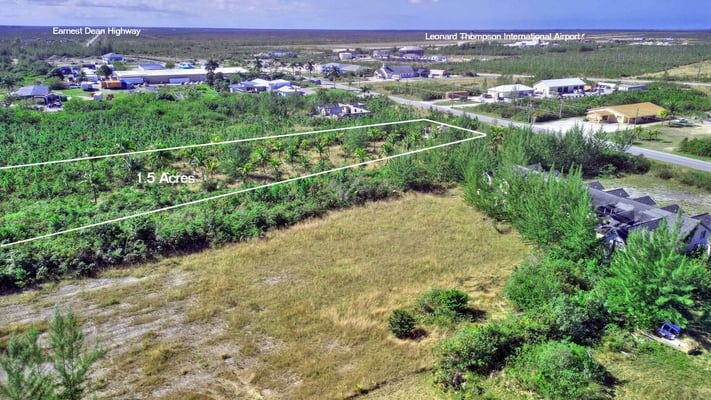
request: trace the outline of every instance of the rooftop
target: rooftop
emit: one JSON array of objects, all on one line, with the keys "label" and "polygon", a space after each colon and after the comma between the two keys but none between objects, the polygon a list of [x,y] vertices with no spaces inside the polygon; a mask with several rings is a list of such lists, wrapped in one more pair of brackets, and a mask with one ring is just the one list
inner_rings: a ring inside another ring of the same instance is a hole
[{"label": "rooftop", "polygon": [[590,109],[587,113],[592,113],[602,111],[607,111],[615,114],[622,115],[628,118],[634,118],[646,116],[657,116],[663,108],[650,102],[645,102],[643,103],[639,103],[623,105],[602,107]]},{"label": "rooftop", "polygon": [[32,86],[25,86],[18,89],[15,93],[17,96],[24,97],[43,97],[48,95],[51,89],[47,86],[41,85],[34,85]]},{"label": "rooftop", "polygon": [[554,79],[542,80],[536,83],[535,85],[543,84],[549,87],[554,87],[577,86],[582,86],[586,84],[582,79],[578,78],[563,78],[561,79]]}]

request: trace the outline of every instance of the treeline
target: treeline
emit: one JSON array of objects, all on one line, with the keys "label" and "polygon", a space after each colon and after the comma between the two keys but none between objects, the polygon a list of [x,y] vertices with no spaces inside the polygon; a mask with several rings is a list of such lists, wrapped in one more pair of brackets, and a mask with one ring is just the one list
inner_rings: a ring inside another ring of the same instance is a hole
[{"label": "treeline", "polygon": [[683,241],[675,227],[660,226],[652,236],[642,231],[630,232],[624,251],[612,251],[596,239],[595,229],[597,221],[579,165],[567,170],[567,176],[521,168],[537,156],[527,150],[532,137],[524,131],[511,131],[497,148],[478,147],[467,171],[464,199],[494,219],[512,224],[524,238],[537,245],[537,249],[512,274],[505,285],[505,294],[516,309],[516,313],[484,324],[472,324],[461,327],[453,337],[444,341],[439,350],[440,358],[435,374],[436,383],[463,396],[494,396],[493,385],[489,378],[503,371],[519,388],[534,391],[545,398],[558,399],[581,398],[609,398],[613,395],[615,378],[592,356],[594,351],[629,339],[628,329],[656,329],[663,320],[670,320],[686,328],[708,331],[711,294],[711,274],[701,259],[685,256]]}]

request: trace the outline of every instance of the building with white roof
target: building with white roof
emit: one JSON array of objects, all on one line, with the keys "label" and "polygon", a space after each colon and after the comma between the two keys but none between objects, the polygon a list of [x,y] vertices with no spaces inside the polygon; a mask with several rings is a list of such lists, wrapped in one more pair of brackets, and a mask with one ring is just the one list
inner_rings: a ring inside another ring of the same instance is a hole
[{"label": "building with white roof", "polygon": [[528,96],[533,95],[534,89],[528,86],[521,84],[509,84],[507,85],[502,85],[490,88],[486,92],[495,98],[516,98]]},{"label": "building with white roof", "polygon": [[[192,82],[204,82],[208,71],[203,68],[196,68],[194,69],[174,69],[152,70],[143,70],[115,71],[114,76],[119,80],[125,80],[133,78],[142,78],[144,82],[151,84],[166,84],[176,80]],[[222,73],[226,79],[233,75],[248,72],[246,69],[239,67],[220,67],[215,69],[215,73]]]},{"label": "building with white roof", "polygon": [[534,84],[533,88],[535,93],[541,94],[547,97],[555,97],[563,94],[584,92],[585,82],[579,78],[564,78],[562,79],[552,79],[542,80]]}]

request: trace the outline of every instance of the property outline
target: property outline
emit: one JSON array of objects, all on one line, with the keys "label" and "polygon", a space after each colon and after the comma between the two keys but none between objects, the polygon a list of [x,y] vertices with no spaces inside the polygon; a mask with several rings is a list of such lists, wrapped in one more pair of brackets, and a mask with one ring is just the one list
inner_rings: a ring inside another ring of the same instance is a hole
[{"label": "property outline", "polygon": [[43,163],[37,163],[0,168],[5,169],[91,160],[99,158],[108,158],[136,154],[143,154],[162,151],[168,151],[187,148],[208,146],[278,138],[291,137],[300,135],[366,128],[378,126],[395,125],[417,122],[428,122],[478,135],[467,138],[379,158],[356,163],[331,169],[256,186],[182,203],[112,219],[41,235],[8,243],[0,244],[0,248],[5,248],[20,244],[53,237],[65,234],[84,230],[172,210],[232,196],[282,184],[294,182],[331,173],[376,163],[427,151],[439,148],[447,147],[486,137],[485,133],[474,130],[424,118],[412,120],[373,124],[351,127],[296,133],[255,138],[243,139],[159,149],[144,150],[140,151],[99,156],[86,157],[78,159],[50,161]]}]

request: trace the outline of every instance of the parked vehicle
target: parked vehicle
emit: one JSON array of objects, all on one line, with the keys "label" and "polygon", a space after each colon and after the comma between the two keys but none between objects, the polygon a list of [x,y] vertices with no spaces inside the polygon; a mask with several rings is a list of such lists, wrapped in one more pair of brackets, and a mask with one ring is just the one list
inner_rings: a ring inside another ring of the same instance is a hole
[{"label": "parked vehicle", "polygon": [[674,340],[679,335],[681,330],[679,326],[668,321],[664,321],[657,333],[660,337],[665,338],[670,340]]}]

